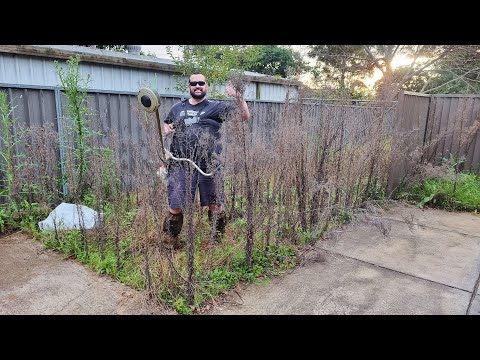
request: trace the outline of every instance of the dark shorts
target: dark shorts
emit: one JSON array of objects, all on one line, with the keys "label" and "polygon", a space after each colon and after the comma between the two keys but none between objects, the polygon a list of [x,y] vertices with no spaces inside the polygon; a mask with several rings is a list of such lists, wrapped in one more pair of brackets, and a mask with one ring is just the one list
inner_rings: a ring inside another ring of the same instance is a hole
[{"label": "dark shorts", "polygon": [[[168,192],[168,200],[170,208],[180,208],[184,209],[186,204],[186,189],[189,188],[192,203],[195,199],[197,186],[200,194],[200,205],[205,206],[215,204],[219,205],[223,203],[224,199],[223,192],[223,173],[221,170],[217,170],[213,176],[205,176],[201,174],[196,170],[192,169],[188,169],[184,166],[178,166],[170,166],[168,173],[168,182],[167,186]],[[191,171],[191,182],[187,188],[187,179]]]}]

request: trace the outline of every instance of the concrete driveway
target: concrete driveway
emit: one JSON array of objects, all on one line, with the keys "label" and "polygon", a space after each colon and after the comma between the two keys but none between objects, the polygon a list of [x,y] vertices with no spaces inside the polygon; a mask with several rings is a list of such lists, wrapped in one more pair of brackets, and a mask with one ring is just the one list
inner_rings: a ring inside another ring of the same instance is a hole
[{"label": "concrete driveway", "polygon": [[140,315],[169,313],[148,303],[143,293],[132,289],[109,277],[99,275],[76,260],[64,258],[60,253],[44,248],[43,244],[20,233],[16,233],[0,239],[0,315],[51,315],[55,314],[66,315],[102,315],[125,314]]},{"label": "concrete driveway", "polygon": [[[303,254],[301,264],[287,275],[273,278],[265,285],[244,286],[228,293],[223,301],[204,313],[211,314],[459,314],[480,314],[479,276],[480,272],[480,215],[432,210],[423,210],[407,205],[400,204],[381,214],[370,214],[363,222],[348,225],[345,229],[334,232],[329,239],[320,241]],[[171,314],[175,312],[156,308],[146,302],[144,295],[106,276],[100,276],[75,260],[67,259],[57,252],[44,249],[42,244],[19,233],[0,239],[0,314]]]},{"label": "concrete driveway", "polygon": [[273,278],[267,285],[251,285],[229,293],[224,302],[213,309],[212,314],[407,314],[480,314],[480,297],[478,288],[480,269],[480,215],[465,213],[454,213],[431,209],[421,209],[400,203],[379,216],[370,214],[361,224],[351,224],[344,229],[335,233],[330,239],[319,241],[306,255],[302,265],[286,276]]}]

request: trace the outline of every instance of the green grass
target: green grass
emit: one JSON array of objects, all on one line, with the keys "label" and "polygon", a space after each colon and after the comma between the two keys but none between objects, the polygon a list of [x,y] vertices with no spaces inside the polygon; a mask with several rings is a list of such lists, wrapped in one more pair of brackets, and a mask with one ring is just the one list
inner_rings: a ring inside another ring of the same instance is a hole
[{"label": "green grass", "polygon": [[199,307],[207,301],[232,288],[242,281],[252,283],[258,282],[263,283],[267,282],[265,276],[272,275],[277,275],[286,270],[296,265],[296,253],[292,248],[283,246],[271,246],[264,250],[256,248],[253,251],[252,268],[248,269],[243,249],[239,249],[232,251],[231,258],[229,262],[224,265],[216,267],[205,273],[197,271],[195,277],[198,283],[195,294],[193,307],[188,307],[183,291],[179,291],[175,294],[167,288],[163,288],[159,295],[162,301],[170,305],[180,314],[191,314],[194,309]]},{"label": "green grass", "polygon": [[410,189],[406,197],[410,200],[416,202],[418,207],[429,206],[448,210],[467,211],[480,211],[480,175],[473,173],[459,173],[455,187],[455,180],[443,178],[438,179],[427,179],[422,182],[414,184]]},{"label": "green grass", "polygon": [[30,203],[24,199],[19,202],[11,201],[9,203],[0,205],[0,233],[7,233],[19,230],[22,230],[29,234],[34,235],[38,232],[38,222],[44,219],[49,213],[50,209],[41,206],[37,203]]},{"label": "green grass", "polygon": [[145,289],[145,280],[141,270],[141,266],[143,259],[141,256],[133,257],[121,253],[121,264],[117,264],[117,258],[115,254],[115,248],[112,240],[107,240],[102,255],[98,243],[91,241],[88,242],[88,249],[85,248],[85,244],[80,231],[76,230],[58,232],[57,237],[53,231],[47,232],[43,232],[41,237],[46,247],[62,252],[65,257],[74,257],[98,273],[111,276],[123,283],[137,289]]},{"label": "green grass", "polygon": [[[193,306],[188,306],[186,298],[187,290],[184,281],[164,281],[157,290],[160,301],[174,308],[179,314],[190,314],[211,300],[242,282],[256,283],[268,281],[267,277],[271,275],[277,275],[296,265],[296,252],[291,246],[270,246],[266,249],[262,249],[257,246],[253,248],[251,268],[247,268],[244,247],[236,245],[243,243],[243,239],[239,237],[235,243],[226,242],[221,246],[216,246],[210,256],[210,261],[217,265],[211,267],[211,270],[205,271],[205,254],[201,248],[202,232],[196,235],[195,276],[195,290]],[[66,257],[76,258],[98,273],[108,275],[133,288],[146,289],[146,281],[143,269],[145,261],[143,255],[130,256],[127,251],[132,240],[128,237],[120,242],[120,263],[119,265],[112,239],[106,239],[102,254],[98,242],[89,235],[87,250],[81,231],[75,230],[69,231],[59,231],[56,235],[53,231],[42,232],[41,237],[46,247],[59,251]],[[177,259],[177,264],[186,264],[186,253],[180,252]],[[186,269],[182,265],[178,269],[184,278],[186,278]]]}]

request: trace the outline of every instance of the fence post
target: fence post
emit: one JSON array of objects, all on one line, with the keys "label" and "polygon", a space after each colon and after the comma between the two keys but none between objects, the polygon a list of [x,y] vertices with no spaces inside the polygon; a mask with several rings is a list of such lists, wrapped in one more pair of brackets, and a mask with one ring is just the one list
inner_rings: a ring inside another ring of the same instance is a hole
[{"label": "fence post", "polygon": [[421,144],[425,145],[427,132],[428,125],[430,114],[432,99],[432,95],[430,95],[429,98],[427,112],[425,126],[423,139],[423,143]]},{"label": "fence post", "polygon": [[[424,148],[426,141],[427,132],[429,121],[430,113],[432,102],[432,95],[430,95],[429,98],[427,112],[424,131],[423,137],[422,148]],[[424,160],[425,155],[424,151],[422,151],[421,160],[422,163]]]},{"label": "fence post", "polygon": [[[400,181],[400,177],[404,175],[403,171],[405,159],[392,156],[392,163],[390,166],[387,184],[387,192],[389,197],[391,196],[394,189],[399,185]],[[405,126],[404,116],[404,91],[400,90],[398,94],[396,122],[392,128],[392,133],[393,135],[401,133],[401,129]],[[392,144],[391,151],[394,156],[396,151],[393,142]],[[393,161],[397,161],[402,163],[394,166]],[[392,138],[392,142],[394,141]]]}]

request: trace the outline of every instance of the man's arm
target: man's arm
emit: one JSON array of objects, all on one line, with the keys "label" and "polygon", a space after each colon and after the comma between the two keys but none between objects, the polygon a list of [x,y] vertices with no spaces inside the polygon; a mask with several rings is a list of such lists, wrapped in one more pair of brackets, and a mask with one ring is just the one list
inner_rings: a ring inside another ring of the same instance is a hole
[{"label": "man's arm", "polygon": [[163,132],[165,136],[173,132],[174,132],[174,125],[173,123],[175,115],[174,107],[172,107],[166,117],[163,122],[164,130]]},{"label": "man's arm", "polygon": [[240,96],[237,100],[240,105],[241,110],[242,120],[247,121],[250,117],[249,109],[247,104],[245,100],[244,100],[242,96]]},{"label": "man's arm", "polygon": [[164,134],[165,136],[171,134],[169,133],[173,133],[175,131],[174,126],[174,124],[172,123],[164,123]]},{"label": "man's arm", "polygon": [[226,92],[227,96],[230,96],[235,98],[241,110],[241,114],[242,120],[246,121],[250,118],[250,114],[248,106],[246,102],[243,98],[243,95],[236,90],[231,84],[227,84],[226,88]]}]

